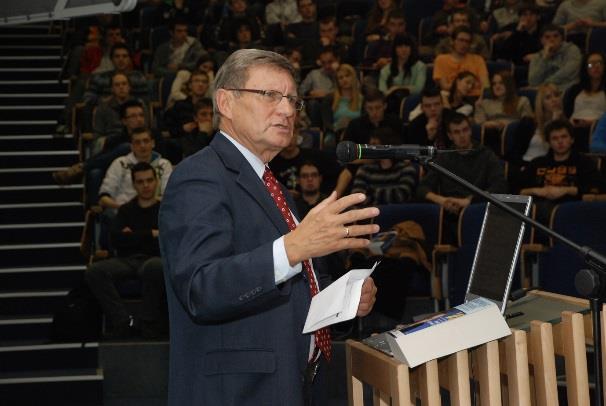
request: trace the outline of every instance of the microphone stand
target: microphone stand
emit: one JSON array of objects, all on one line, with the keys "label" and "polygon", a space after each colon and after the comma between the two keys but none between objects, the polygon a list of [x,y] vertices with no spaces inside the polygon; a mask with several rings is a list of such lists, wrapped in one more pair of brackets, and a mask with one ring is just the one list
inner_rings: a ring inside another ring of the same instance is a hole
[{"label": "microphone stand", "polygon": [[489,193],[479,188],[433,161],[431,156],[418,156],[413,158],[424,166],[432,169],[463,186],[526,224],[536,228],[571,248],[581,256],[590,269],[582,270],[576,275],[575,284],[578,291],[589,299],[591,305],[594,345],[594,355],[593,360],[595,371],[595,406],[603,406],[602,375],[602,366],[601,319],[602,295],[604,291],[602,284],[606,276],[606,257],[586,246],[581,246],[511,207],[495,198]]}]

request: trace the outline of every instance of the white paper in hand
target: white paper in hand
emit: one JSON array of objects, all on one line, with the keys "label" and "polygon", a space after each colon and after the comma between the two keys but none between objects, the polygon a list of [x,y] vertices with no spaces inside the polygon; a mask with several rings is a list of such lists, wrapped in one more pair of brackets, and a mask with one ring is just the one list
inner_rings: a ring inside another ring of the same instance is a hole
[{"label": "white paper in hand", "polygon": [[371,275],[379,262],[376,262],[371,269],[353,269],[313,297],[304,327],[303,333],[309,333],[329,325],[353,319],[356,315],[361,296],[362,285],[367,277]]}]

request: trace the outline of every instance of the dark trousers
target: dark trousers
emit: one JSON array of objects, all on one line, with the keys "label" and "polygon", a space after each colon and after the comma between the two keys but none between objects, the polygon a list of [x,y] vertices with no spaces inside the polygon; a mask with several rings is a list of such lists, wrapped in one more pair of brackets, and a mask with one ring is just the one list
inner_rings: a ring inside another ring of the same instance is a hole
[{"label": "dark trousers", "polygon": [[157,257],[150,257],[146,255],[137,255],[125,258],[112,258],[94,263],[89,266],[85,274],[86,281],[99,303],[108,320],[114,328],[127,326],[129,321],[129,315],[116,288],[116,283],[128,279],[139,278],[142,282],[142,312],[141,317],[144,321],[153,322],[159,322],[166,317],[165,291],[161,258]]}]

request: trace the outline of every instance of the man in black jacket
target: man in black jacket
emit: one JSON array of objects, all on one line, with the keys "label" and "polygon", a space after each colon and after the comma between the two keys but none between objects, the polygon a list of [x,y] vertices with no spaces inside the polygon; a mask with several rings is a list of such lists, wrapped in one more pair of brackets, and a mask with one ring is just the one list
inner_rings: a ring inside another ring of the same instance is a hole
[{"label": "man in black jacket", "polygon": [[138,278],[142,280],[142,296],[143,302],[141,315],[142,323],[141,327],[144,337],[153,338],[159,336],[166,328],[166,311],[163,276],[158,241],[158,213],[160,204],[155,195],[158,180],[156,173],[148,162],[139,162],[132,167],[131,174],[134,187],[138,196],[120,207],[111,228],[111,236],[117,256],[90,264],[85,274],[86,281],[99,303],[110,325],[108,336],[112,338],[127,338],[139,327],[124,305],[114,283],[128,279]]}]

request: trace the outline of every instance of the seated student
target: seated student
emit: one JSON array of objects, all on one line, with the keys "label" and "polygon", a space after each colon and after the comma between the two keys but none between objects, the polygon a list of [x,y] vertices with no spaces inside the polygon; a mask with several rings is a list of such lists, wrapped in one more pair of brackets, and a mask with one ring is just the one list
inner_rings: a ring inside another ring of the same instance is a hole
[{"label": "seated student", "polygon": [[149,93],[147,81],[142,72],[133,69],[133,64],[130,50],[124,43],[117,43],[111,49],[110,53],[113,66],[113,70],[102,72],[104,73],[93,74],[90,79],[88,86],[83,96],[83,102],[89,105],[96,105],[102,98],[110,96],[112,88],[111,79],[115,73],[122,73],[126,75],[131,89],[132,96],[144,100],[149,100]]},{"label": "seated student", "polygon": [[[434,161],[441,166],[489,193],[506,193],[508,189],[503,166],[495,154],[488,148],[472,140],[469,118],[459,113],[453,113],[446,122],[447,135],[457,152],[441,154]],[[433,170],[429,170],[420,183],[417,189],[417,198],[441,205],[446,212],[444,228],[446,241],[450,243],[456,241],[456,225],[459,212],[470,204],[474,198],[473,194],[462,185]]]},{"label": "seated student", "polygon": [[421,95],[421,100],[420,107],[421,113],[414,118],[409,124],[405,141],[409,144],[415,144],[427,146],[433,146],[439,149],[443,149],[447,148],[449,141],[446,135],[445,116],[450,112],[444,106],[443,100],[439,89],[432,87],[424,89]]},{"label": "seated student", "polygon": [[592,52],[585,55],[582,62],[580,72],[579,82],[568,89],[565,100],[564,111],[566,115],[570,117],[570,121],[575,127],[590,128],[606,111],[606,83],[605,66],[606,60],[604,56],[601,52]]},{"label": "seated student", "polygon": [[[121,28],[118,26],[113,26],[106,27],[104,34],[102,43],[90,44],[86,45],[80,57],[80,74],[102,73],[108,71],[114,70],[114,66],[112,62],[111,53],[112,47],[116,44],[121,43],[121,44],[125,43]],[[94,27],[98,31],[99,27]]]},{"label": "seated student", "polygon": [[350,121],[341,138],[345,141],[351,141],[358,144],[368,144],[370,140],[370,135],[376,128],[385,127],[392,129],[396,134],[401,135],[403,130],[403,122],[395,115],[386,114],[386,100],[384,95],[380,90],[373,88],[369,88],[366,92],[363,105],[363,115]]},{"label": "seated student", "polygon": [[[132,183],[136,193],[135,197],[120,207],[111,227],[111,239],[116,251],[115,257],[92,263],[88,267],[84,275],[87,283],[100,305],[110,326],[108,333],[109,338],[117,339],[131,337],[140,326],[144,337],[155,338],[167,332],[167,314],[163,273],[158,238],[158,215],[160,203],[156,196],[158,181],[155,169],[148,162],[139,162],[133,166],[130,172]],[[142,305],[141,318],[142,325],[129,314],[115,286],[116,282],[135,277],[142,280]]]},{"label": "seated student", "polygon": [[132,199],[136,194],[131,177],[131,167],[139,162],[146,162],[150,164],[156,172],[158,181],[158,187],[156,190],[156,197],[161,198],[163,194],[170,175],[172,171],[172,166],[169,161],[161,157],[158,153],[154,151],[155,143],[153,138],[149,129],[143,128],[133,129],[130,135],[131,147],[131,152],[124,156],[118,158],[112,162],[105,175],[99,194],[99,202],[102,207],[114,213],[121,206]]},{"label": "seated student", "polygon": [[490,58],[490,49],[482,36],[476,33],[477,30],[470,24],[470,18],[469,9],[465,8],[454,10],[449,22],[448,31],[451,35],[443,38],[439,41],[434,50],[435,55],[451,53],[455,45],[455,40],[452,35],[454,31],[461,27],[466,27],[470,32],[469,52],[480,56],[487,60]]},{"label": "seated student", "polygon": [[161,78],[169,73],[175,73],[181,69],[193,70],[197,61],[206,51],[198,40],[188,35],[188,22],[182,19],[177,18],[170,23],[169,28],[171,39],[158,46],[154,53],[152,65],[152,72],[156,78]]},{"label": "seated student", "polygon": [[577,46],[569,42],[564,42],[564,34],[561,28],[552,24],[544,26],[541,36],[542,50],[533,56],[530,63],[528,75],[528,82],[530,86],[538,86],[544,83],[553,83],[563,91],[578,81],[579,71],[582,57],[581,52]]},{"label": "seated student", "polygon": [[398,7],[398,2],[394,0],[375,0],[367,18],[365,30],[364,31],[366,43],[371,43],[378,40],[388,32],[387,24],[389,13]]},{"label": "seated student", "polygon": [[307,74],[299,86],[299,95],[307,98],[306,105],[306,111],[311,121],[311,125],[315,127],[320,127],[322,122],[321,111],[321,99],[333,92],[336,85],[336,70],[338,69],[340,62],[335,53],[334,49],[329,48],[323,48],[318,52],[317,63],[320,67],[312,70]]},{"label": "seated student", "polygon": [[423,38],[423,42],[433,45],[437,44],[442,38],[448,38],[454,28],[464,24],[473,29],[473,31],[479,31],[480,26],[479,17],[473,8],[467,8],[467,1],[455,0],[444,0],[442,8],[435,13],[431,18],[433,31]]},{"label": "seated student", "polygon": [[552,23],[562,27],[567,32],[567,37],[571,35],[573,36],[578,35],[581,40],[584,40],[584,36],[591,28],[606,27],[606,3],[600,0],[564,0],[559,5],[553,18]]},{"label": "seated student", "polygon": [[319,40],[318,35],[319,31],[319,27],[317,19],[317,8],[314,0],[297,0],[298,11],[301,16],[301,22],[288,24],[284,29],[284,40],[286,45],[291,48],[300,48],[302,55],[302,65],[315,64],[316,54],[315,46]]},{"label": "seated student", "polygon": [[[492,20],[494,23],[494,33],[501,33],[507,30],[508,28],[513,27],[518,23],[519,19],[518,9],[520,5],[520,0],[505,0],[501,7],[494,9],[491,14]],[[494,35],[492,36],[493,40],[494,40]]]},{"label": "seated student", "polygon": [[310,210],[323,200],[329,196],[321,191],[321,187],[323,179],[322,175],[318,166],[314,161],[305,161],[300,165],[298,173],[298,181],[300,192],[295,198],[295,201],[298,213],[301,218],[304,218]]},{"label": "seated student", "polygon": [[517,89],[514,78],[509,71],[502,71],[495,73],[492,77],[490,91],[490,97],[484,98],[477,103],[474,115],[475,124],[482,125],[488,128],[492,128],[501,129],[513,121],[521,119],[523,117],[533,117],[533,112],[529,100],[524,96],[520,97],[517,93]]},{"label": "seated student", "polygon": [[291,24],[300,22],[302,18],[297,9],[297,4],[296,0],[274,0],[267,3],[265,10],[265,20],[267,24],[279,24],[282,28],[290,24]]},{"label": "seated student", "polygon": [[197,126],[193,121],[193,113],[194,105],[201,100],[206,97],[209,87],[209,77],[205,72],[199,71],[195,71],[190,76],[187,86],[188,97],[184,100],[177,101],[172,108],[166,110],[164,117],[164,122],[170,133],[171,137],[178,138],[194,130]]},{"label": "seated student", "polygon": [[[363,97],[360,90],[360,84],[355,70],[350,64],[341,64],[337,70],[337,85],[333,94],[323,100],[322,119],[323,124],[322,127],[325,131],[324,144],[328,146],[334,145],[351,120],[360,117]],[[329,139],[330,135],[334,138]]]},{"label": "seated student", "polygon": [[439,85],[442,90],[449,91],[453,81],[460,72],[468,71],[474,74],[478,80],[471,94],[473,96],[479,97],[483,89],[489,86],[488,72],[485,61],[482,56],[470,53],[470,47],[472,36],[471,32],[466,26],[462,26],[455,29],[452,34],[453,43],[452,52],[448,53],[440,54],[436,57],[434,63],[433,78]]},{"label": "seated student", "polygon": [[472,72],[466,71],[461,71],[454,79],[448,92],[442,92],[443,102],[444,106],[451,111],[459,113],[469,117],[473,117],[475,102],[475,98],[472,97],[473,90],[477,87],[478,81],[477,77]]},{"label": "seated student", "polygon": [[203,98],[194,105],[193,112],[193,119],[196,126],[188,133],[187,133],[180,139],[182,152],[184,158],[195,153],[209,145],[215,132],[213,125],[213,109],[212,100],[209,98]]},{"label": "seated student", "polygon": [[393,40],[391,48],[391,61],[382,68],[380,72],[378,84],[379,90],[385,94],[403,88],[407,89],[410,94],[419,94],[425,86],[427,73],[426,65],[418,59],[418,50],[415,41],[407,34],[396,36]]},{"label": "seated student", "polygon": [[540,17],[540,9],[532,2],[524,2],[518,7],[519,21],[511,30],[506,30],[501,33],[495,34],[493,49],[493,57],[497,59],[511,60],[515,65],[524,66],[528,65],[533,55],[542,49],[540,37],[540,27],[539,23]]},{"label": "seated student", "polygon": [[209,82],[208,90],[205,95],[207,97],[212,97],[212,83],[214,80],[214,63],[212,59],[208,54],[204,54],[199,58],[193,71],[191,71],[184,69],[178,71],[174,80],[171,86],[171,90],[165,108],[167,110],[171,108],[178,100],[184,100],[189,96],[188,91],[188,85],[190,78],[192,72],[201,71],[207,74]]},{"label": "seated student", "polygon": [[387,32],[378,39],[368,43],[363,63],[366,68],[371,68],[374,70],[381,70],[383,67],[388,65],[392,56],[393,41],[397,36],[406,35],[406,25],[404,11],[398,8],[392,10],[388,13],[386,26]]},{"label": "seated student", "polygon": [[[412,199],[415,194],[415,190],[418,176],[417,170],[409,161],[405,160],[379,159],[360,166],[355,175],[352,188],[352,193],[365,193],[366,199],[362,204],[366,206],[373,206],[385,204],[403,203]],[[372,133],[370,141],[370,145],[396,145],[400,144],[400,137],[389,128],[378,128]]]},{"label": "seated student", "polygon": [[520,194],[534,196],[537,209],[535,218],[543,224],[549,224],[549,220],[552,209],[559,203],[572,200],[579,200],[584,193],[597,193],[605,191],[594,161],[590,158],[580,154],[574,149],[573,126],[566,120],[554,120],[545,126],[545,135],[550,148],[547,155],[536,158],[530,162],[523,173],[523,184]]},{"label": "seated student", "polygon": [[135,100],[139,102],[144,108],[144,112],[146,116],[146,121],[149,122],[149,114],[142,100],[134,99],[131,95],[131,88],[127,75],[116,71],[111,78],[112,93],[108,98],[101,101],[94,115],[93,128],[93,138],[91,150],[91,155],[96,155],[105,149],[105,143],[109,140],[116,139],[121,136],[123,128],[123,124],[120,116],[121,106],[128,101]]}]

